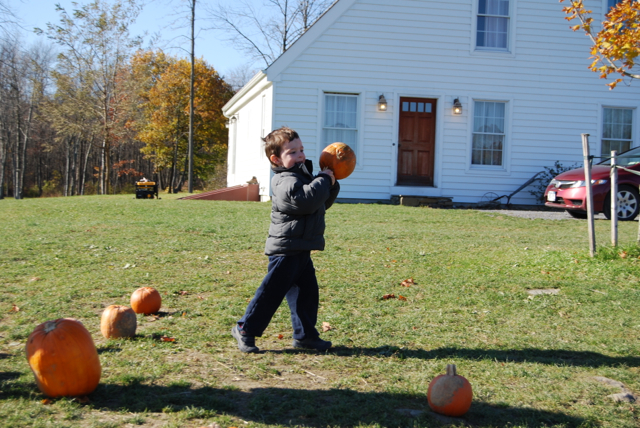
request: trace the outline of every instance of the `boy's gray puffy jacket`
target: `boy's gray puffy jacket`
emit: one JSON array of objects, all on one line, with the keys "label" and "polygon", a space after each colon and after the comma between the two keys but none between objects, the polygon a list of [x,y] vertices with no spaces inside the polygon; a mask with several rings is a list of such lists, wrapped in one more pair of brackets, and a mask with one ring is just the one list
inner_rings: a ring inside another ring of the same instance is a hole
[{"label": "boy's gray puffy jacket", "polygon": [[340,188],[338,181],[332,186],[330,177],[323,174],[313,177],[312,172],[313,167],[310,160],[306,160],[305,164],[298,164],[288,169],[280,167],[272,168],[275,174],[271,182],[272,194],[272,204],[271,223],[265,247],[265,255],[288,255],[303,251],[324,250],[325,211],[334,203]]}]

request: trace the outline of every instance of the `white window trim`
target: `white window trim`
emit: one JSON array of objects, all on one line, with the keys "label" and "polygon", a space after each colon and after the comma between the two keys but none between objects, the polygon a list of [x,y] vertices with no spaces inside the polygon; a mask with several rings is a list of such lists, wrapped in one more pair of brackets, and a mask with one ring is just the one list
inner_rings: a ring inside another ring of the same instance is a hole
[{"label": "white window trim", "polygon": [[[469,124],[468,128],[466,166],[466,173],[470,175],[483,175],[487,174],[496,175],[507,175],[511,173],[511,165],[512,117],[513,99],[493,99],[489,97],[470,97],[469,113],[468,118]],[[505,103],[505,124],[503,146],[503,164],[499,166],[487,165],[472,165],[473,141],[473,127],[475,115],[475,106],[476,102],[488,102]]]},{"label": "white window trim", "polygon": [[364,165],[363,158],[364,148],[363,150],[364,140],[364,98],[365,90],[358,88],[343,88],[318,89],[319,105],[317,141],[315,149],[317,161],[313,168],[319,168],[319,159],[321,152],[324,148],[323,135],[325,115],[325,102],[327,94],[350,95],[357,97],[357,108],[356,112],[357,116],[357,135],[356,139],[357,143],[356,151],[356,166],[355,170],[362,170]]},{"label": "white window trim", "polygon": [[482,47],[477,47],[477,27],[479,4],[479,0],[474,0],[474,8],[471,17],[471,29],[470,52],[473,55],[480,55],[484,57],[490,57],[503,58],[506,56],[515,57],[516,51],[515,37],[516,25],[516,20],[517,0],[510,0],[509,20],[507,44],[507,49],[490,48]]},{"label": "white window trim", "polygon": [[[621,109],[627,109],[632,110],[632,142],[629,148],[634,148],[639,146],[640,140],[639,141],[640,133],[638,127],[638,106],[634,105],[614,105],[601,103],[599,104],[598,119],[597,139],[591,142],[590,150],[595,151],[591,153],[598,157],[602,152],[602,145],[604,126],[604,108]],[[594,144],[597,147],[593,147]]]}]

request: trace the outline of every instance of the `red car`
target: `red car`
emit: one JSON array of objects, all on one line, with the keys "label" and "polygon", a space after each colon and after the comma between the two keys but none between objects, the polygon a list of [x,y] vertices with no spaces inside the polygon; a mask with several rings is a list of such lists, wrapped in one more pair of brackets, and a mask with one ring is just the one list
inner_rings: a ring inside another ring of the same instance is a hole
[{"label": "red car", "polygon": [[[551,180],[545,191],[545,205],[549,207],[565,209],[570,215],[576,218],[587,218],[586,193],[584,168],[578,168],[560,174]],[[629,221],[635,219],[640,210],[640,199],[639,194],[640,176],[618,168],[618,219],[622,221]],[[591,178],[593,193],[594,213],[603,213],[609,220],[611,216],[610,200],[611,202],[610,160],[606,160],[592,167]],[[618,155],[617,164],[631,170],[640,172],[640,147],[636,147]]]}]

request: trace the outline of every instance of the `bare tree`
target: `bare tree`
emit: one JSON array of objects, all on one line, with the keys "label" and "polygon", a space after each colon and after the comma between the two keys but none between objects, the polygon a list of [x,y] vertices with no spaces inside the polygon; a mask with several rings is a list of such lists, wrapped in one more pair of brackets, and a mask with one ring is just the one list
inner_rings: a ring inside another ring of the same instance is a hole
[{"label": "bare tree", "polygon": [[13,11],[7,4],[6,0],[0,0],[0,29],[4,32],[8,32],[8,28],[17,24],[17,19]]},{"label": "bare tree", "polygon": [[[78,96],[69,100],[75,100],[75,107],[91,113],[100,123],[101,148],[100,187],[102,194],[110,193],[111,177],[111,150],[114,139],[113,125],[117,118],[118,111],[116,103],[119,97],[120,85],[118,74],[134,48],[140,45],[141,39],[129,37],[129,28],[135,21],[140,11],[140,7],[135,0],[117,0],[110,4],[103,0],[93,0],[90,4],[80,6],[70,14],[63,7],[55,6],[61,17],[58,25],[48,23],[46,31],[39,30],[62,47],[62,51],[58,56],[58,68],[54,75],[57,79],[58,89],[63,81],[72,87],[76,85]],[[69,90],[68,95],[75,91]]]},{"label": "bare tree", "polygon": [[271,64],[295,42],[327,9],[334,2],[330,0],[264,0],[261,7],[257,7],[249,0],[241,0],[235,6],[229,7],[219,4],[217,8],[207,8],[207,14],[212,23],[212,28],[224,32],[227,36],[227,40],[250,57],[253,62],[262,61],[267,67]]},{"label": "bare tree", "polygon": [[25,49],[20,48],[21,42],[17,39],[3,41],[0,51],[0,97],[2,108],[0,115],[0,186],[4,187],[5,168],[10,155],[12,176],[13,192],[15,199],[23,199],[24,179],[27,166],[27,150],[31,143],[32,131],[32,125],[37,111],[42,102],[47,85],[50,65],[53,59],[49,49],[37,44]]},{"label": "bare tree", "polygon": [[234,93],[241,89],[245,85],[249,82],[254,75],[260,70],[255,67],[250,63],[246,63],[241,65],[230,70],[227,74],[223,76],[224,80],[230,85]]}]

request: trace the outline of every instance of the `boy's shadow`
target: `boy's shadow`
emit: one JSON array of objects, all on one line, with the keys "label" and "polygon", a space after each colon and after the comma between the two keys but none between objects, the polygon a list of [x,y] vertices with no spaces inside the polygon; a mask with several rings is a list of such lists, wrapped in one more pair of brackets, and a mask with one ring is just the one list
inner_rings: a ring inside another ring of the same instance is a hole
[{"label": "boy's shadow", "polygon": [[[226,414],[257,423],[290,426],[324,427],[329,426],[354,427],[366,425],[389,426],[415,426],[417,419],[422,426],[441,426],[442,418],[429,410],[426,397],[422,395],[387,392],[367,392],[344,389],[314,390],[287,388],[258,388],[248,391],[208,387],[196,388],[172,386],[167,387],[137,384],[127,386],[117,385],[102,385],[89,397],[95,407],[115,411],[140,412],[162,412],[201,408],[220,414]],[[496,427],[514,426],[519,422],[527,426],[546,426],[559,425],[569,427],[578,427],[585,421],[581,418],[561,413],[528,408],[501,406],[475,400],[469,412],[462,419],[449,419],[448,423],[459,425],[490,425]]]}]

